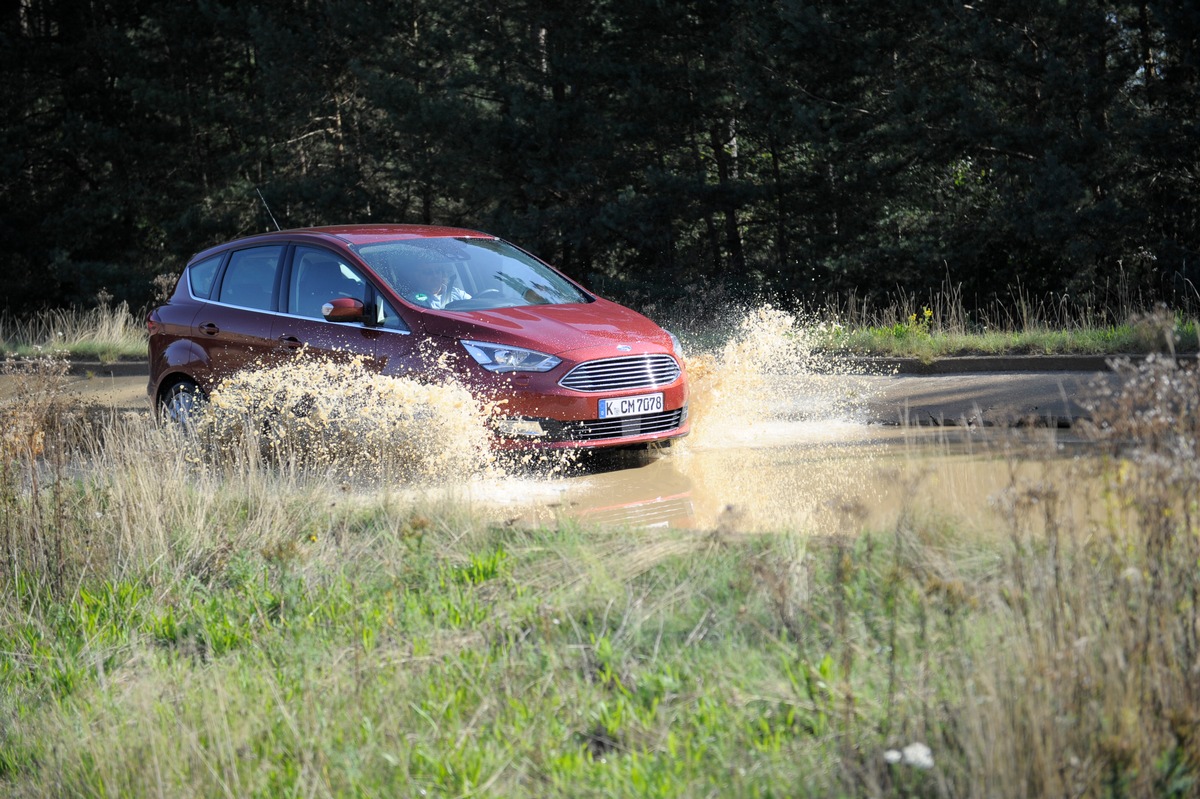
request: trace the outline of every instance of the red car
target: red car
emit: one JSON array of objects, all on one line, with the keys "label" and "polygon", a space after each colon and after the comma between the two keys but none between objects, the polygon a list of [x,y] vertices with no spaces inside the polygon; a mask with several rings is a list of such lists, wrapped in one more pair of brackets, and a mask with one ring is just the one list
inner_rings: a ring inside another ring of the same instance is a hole
[{"label": "red car", "polygon": [[296,354],[356,353],[383,374],[437,379],[435,364],[449,364],[455,376],[484,399],[503,400],[504,417],[493,422],[500,438],[545,447],[603,447],[645,445],[688,435],[687,380],[678,339],[640,314],[592,294],[545,263],[497,237],[465,229],[402,225],[363,225],[290,230],[239,239],[201,252],[190,260],[170,300],[149,314],[150,397],[167,418],[178,422],[223,378],[255,364],[273,364]]}]

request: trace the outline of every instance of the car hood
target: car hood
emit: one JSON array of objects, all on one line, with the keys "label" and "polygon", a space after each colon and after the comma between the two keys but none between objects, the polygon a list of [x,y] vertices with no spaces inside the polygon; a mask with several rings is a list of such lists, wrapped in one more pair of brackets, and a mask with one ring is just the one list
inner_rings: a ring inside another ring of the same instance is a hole
[{"label": "car hood", "polygon": [[668,333],[646,317],[613,302],[599,299],[588,304],[539,305],[463,312],[433,312],[425,314],[424,327],[429,334],[523,347],[559,356],[573,350],[601,347],[628,345],[635,354],[653,351],[671,351],[671,343]]}]

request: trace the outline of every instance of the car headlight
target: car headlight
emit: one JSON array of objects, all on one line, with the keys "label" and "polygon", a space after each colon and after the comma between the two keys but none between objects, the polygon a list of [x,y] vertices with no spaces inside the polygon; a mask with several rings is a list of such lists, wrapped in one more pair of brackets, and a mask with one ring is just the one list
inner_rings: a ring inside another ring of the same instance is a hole
[{"label": "car headlight", "polygon": [[683,349],[680,341],[677,336],[669,331],[665,331],[669,336],[672,343],[674,354],[680,362],[684,361]]},{"label": "car headlight", "polygon": [[492,372],[513,372],[518,371],[541,372],[549,371],[561,363],[561,359],[551,355],[526,349],[495,344],[463,340],[462,344],[469,354],[482,366]]}]

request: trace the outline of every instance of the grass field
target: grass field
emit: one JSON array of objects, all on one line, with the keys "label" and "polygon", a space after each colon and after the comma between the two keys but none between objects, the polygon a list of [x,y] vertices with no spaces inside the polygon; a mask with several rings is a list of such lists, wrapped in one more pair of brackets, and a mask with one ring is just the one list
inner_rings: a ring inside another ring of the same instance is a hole
[{"label": "grass field", "polygon": [[512,525],[438,492],[413,500],[372,482],[307,468],[310,450],[264,450],[252,437],[214,447],[158,429],[144,416],[116,417],[63,404],[61,365],[23,366],[21,401],[4,406],[0,480],[0,794],[15,796],[1010,796],[1194,796],[1200,786],[1200,505],[1200,380],[1170,361],[1153,359],[1123,373],[1125,389],[1095,410],[1094,458],[1061,466],[1093,471],[1108,522],[1092,525],[1070,517],[1046,482],[1013,479],[994,530],[964,536],[959,521],[914,506],[889,529],[862,529],[852,496],[820,527],[746,536],[732,523],[697,531],[587,528],[567,518],[541,528]]}]

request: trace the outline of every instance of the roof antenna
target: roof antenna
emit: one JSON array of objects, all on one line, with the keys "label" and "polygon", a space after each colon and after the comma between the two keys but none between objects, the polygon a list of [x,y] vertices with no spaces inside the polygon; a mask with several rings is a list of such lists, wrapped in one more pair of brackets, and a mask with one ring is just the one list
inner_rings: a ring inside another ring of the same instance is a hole
[{"label": "roof antenna", "polygon": [[275,225],[277,231],[281,231],[281,228],[270,209],[260,189],[256,186],[256,191],[273,224]]}]

